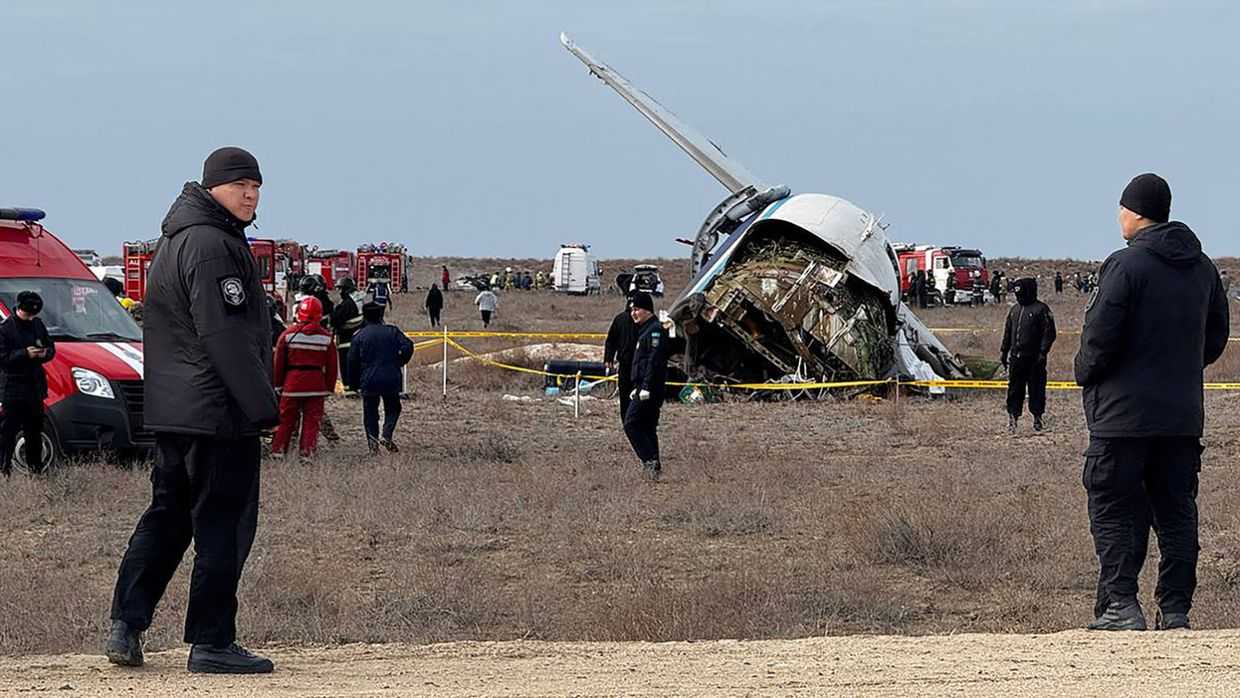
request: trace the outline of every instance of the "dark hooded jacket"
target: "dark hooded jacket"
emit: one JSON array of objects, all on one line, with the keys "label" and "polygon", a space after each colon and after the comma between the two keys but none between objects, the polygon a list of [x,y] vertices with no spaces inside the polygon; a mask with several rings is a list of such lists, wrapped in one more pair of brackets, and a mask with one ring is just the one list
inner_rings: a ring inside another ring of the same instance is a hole
[{"label": "dark hooded jacket", "polygon": [[1203,431],[1203,369],[1220,357],[1228,342],[1229,318],[1227,302],[1215,265],[1203,254],[1198,238],[1185,224],[1173,221],[1144,228],[1124,248],[1112,254],[1101,267],[1098,285],[1087,307],[1080,348],[1074,363],[1075,380],[1083,387],[1084,412],[1092,436],[1106,438],[1173,436],[1200,437]]},{"label": "dark hooded jacket", "polygon": [[382,308],[375,308],[369,304],[363,307],[366,324],[353,336],[347,357],[350,375],[355,377],[360,391],[363,395],[383,395],[400,394],[403,384],[402,368],[413,358],[414,346],[410,339],[396,326],[383,323]]},{"label": "dark hooded jacket", "polygon": [[162,236],[148,272],[144,322],[145,380],[145,426],[152,431],[232,438],[256,435],[260,429],[278,424],[277,401],[272,385],[271,319],[267,301],[244,231],[246,226],[215,201],[200,184],[188,182],[163,221]]},{"label": "dark hooded jacket", "polygon": [[[14,313],[0,323],[0,402],[37,402],[45,400],[48,395],[48,385],[44,365],[55,357],[55,346],[41,318],[37,317],[30,320],[22,320]],[[28,347],[49,348],[48,354],[40,358],[29,358]]]},{"label": "dark hooded jacket", "polygon": [[1001,357],[1014,363],[1044,361],[1056,338],[1056,327],[1053,313],[1046,304],[1038,300],[1038,288],[1036,278],[1022,278],[1013,283],[1018,303],[1010,309],[1006,320],[1001,349]]},{"label": "dark hooded jacket", "polygon": [[637,328],[631,316],[627,305],[625,310],[615,316],[610,326],[605,340],[604,357],[605,363],[616,363],[618,376],[627,386],[637,343]]},{"label": "dark hooded jacket", "polygon": [[444,300],[442,292],[433,284],[431,288],[428,292],[425,302],[425,307],[432,313],[439,313],[444,306]]}]

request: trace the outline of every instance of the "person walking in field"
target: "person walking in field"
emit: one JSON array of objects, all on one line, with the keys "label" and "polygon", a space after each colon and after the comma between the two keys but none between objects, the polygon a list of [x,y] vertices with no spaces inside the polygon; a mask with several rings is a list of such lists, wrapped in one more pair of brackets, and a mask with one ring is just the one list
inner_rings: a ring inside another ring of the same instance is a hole
[{"label": "person walking in field", "polygon": [[279,422],[271,446],[273,455],[281,457],[286,454],[292,435],[300,422],[299,454],[304,457],[311,457],[316,451],[320,425],[323,418],[326,398],[334,393],[338,372],[338,359],[331,332],[322,325],[322,306],[319,300],[311,296],[301,300],[297,306],[295,321],[281,336],[275,348],[273,384],[280,393]]},{"label": "person walking in field", "polygon": [[437,285],[433,283],[426,297],[425,304],[431,328],[437,327],[440,323],[441,312],[444,306],[444,297]]},{"label": "person walking in field", "polygon": [[498,305],[498,299],[495,293],[489,288],[481,291],[476,297],[474,302],[479,309],[484,329],[489,327],[490,324]]},{"label": "person walking in field", "polygon": [[447,292],[450,288],[450,276],[448,268],[444,264],[442,267],[441,281],[442,285],[442,291]]},{"label": "person walking in field", "polygon": [[[391,452],[400,451],[393,438],[402,407],[400,397],[403,385],[403,368],[412,358],[414,351],[413,343],[399,328],[384,322],[385,306],[372,302],[364,304],[362,311],[365,323],[353,338],[348,358],[352,374],[357,377],[363,404],[363,421],[369,451],[376,454],[381,446]],[[379,411],[381,403],[385,415],[381,432],[379,424]]]},{"label": "person walking in field", "polygon": [[1112,254],[1101,267],[1097,288],[1088,303],[1079,350],[1074,362],[1075,381],[1083,387],[1082,396],[1089,437],[1082,477],[1099,569],[1099,605],[1106,608],[1087,627],[1094,630],[1146,630],[1146,618],[1138,600],[1138,575],[1145,559],[1150,521],[1158,539],[1160,558],[1156,595],[1158,629],[1187,629],[1196,585],[1199,547],[1197,502],[1204,419],[1203,370],[1223,354],[1230,332],[1228,303],[1215,265],[1203,252],[1199,239],[1186,224],[1170,220],[1171,192],[1166,180],[1149,172],[1132,179],[1121,195],[1118,219],[1126,247]]},{"label": "person walking in field", "polygon": [[632,361],[630,403],[624,421],[624,430],[642,466],[642,475],[646,480],[657,481],[662,472],[657,430],[664,398],[667,364],[669,350],[667,333],[655,315],[652,297],[646,293],[640,292],[633,295],[631,314],[637,338]]},{"label": "person walking in field", "polygon": [[1046,406],[1047,358],[1056,338],[1056,327],[1053,313],[1047,305],[1038,299],[1037,279],[1026,277],[1013,282],[1017,301],[1010,309],[1006,320],[1001,347],[1001,363],[1009,372],[1007,403],[1010,433],[1016,433],[1027,393],[1035,432],[1043,431],[1043,417]]}]

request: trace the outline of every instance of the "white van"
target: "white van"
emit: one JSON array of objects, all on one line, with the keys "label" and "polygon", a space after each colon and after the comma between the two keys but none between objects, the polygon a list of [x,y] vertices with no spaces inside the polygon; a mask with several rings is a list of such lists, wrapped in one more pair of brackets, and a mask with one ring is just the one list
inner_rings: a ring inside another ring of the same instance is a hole
[{"label": "white van", "polygon": [[596,294],[600,292],[601,267],[597,259],[589,253],[589,245],[574,243],[572,244],[562,244],[554,259],[551,281],[554,291],[580,295]]}]

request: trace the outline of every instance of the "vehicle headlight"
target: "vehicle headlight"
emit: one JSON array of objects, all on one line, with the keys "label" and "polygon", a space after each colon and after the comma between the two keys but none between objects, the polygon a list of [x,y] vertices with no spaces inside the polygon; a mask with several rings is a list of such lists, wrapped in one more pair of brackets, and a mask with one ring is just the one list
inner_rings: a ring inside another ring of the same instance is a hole
[{"label": "vehicle headlight", "polygon": [[85,395],[102,398],[111,399],[115,398],[113,390],[108,380],[100,374],[94,371],[82,368],[73,368],[71,374],[78,391]]}]

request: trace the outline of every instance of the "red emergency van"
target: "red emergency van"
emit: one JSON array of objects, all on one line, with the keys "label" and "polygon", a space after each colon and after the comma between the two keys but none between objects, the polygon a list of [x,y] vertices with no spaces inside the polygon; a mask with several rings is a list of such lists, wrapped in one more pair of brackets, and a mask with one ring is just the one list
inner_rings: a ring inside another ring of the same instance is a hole
[{"label": "red emergency van", "polygon": [[[0,209],[0,319],[8,319],[19,292],[29,289],[42,295],[45,307],[40,315],[56,345],[56,357],[46,365],[49,393],[45,404],[44,457],[47,465],[66,456],[87,451],[140,451],[153,447],[153,435],[143,428],[143,352],[141,328],[70,248],[41,225],[44,213],[34,209]],[[24,468],[24,444],[19,440],[15,463]]]}]

